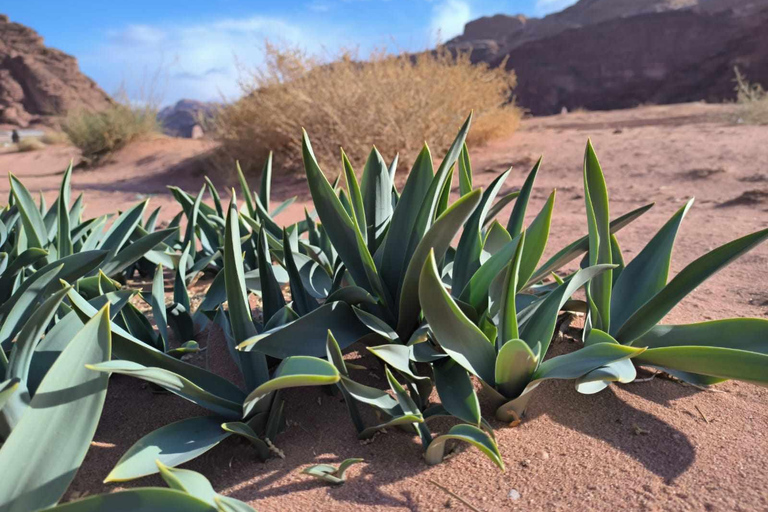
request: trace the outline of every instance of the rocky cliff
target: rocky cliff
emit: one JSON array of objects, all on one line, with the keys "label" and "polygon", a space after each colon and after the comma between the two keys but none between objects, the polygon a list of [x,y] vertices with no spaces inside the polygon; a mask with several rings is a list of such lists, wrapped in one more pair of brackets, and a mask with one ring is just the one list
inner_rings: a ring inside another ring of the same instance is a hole
[{"label": "rocky cliff", "polygon": [[33,30],[20,24],[10,22],[7,16],[0,15],[0,123],[25,127],[34,122],[46,122],[75,108],[100,109],[107,107],[112,100],[93,81],[81,73],[75,58],[58,50],[46,47],[41,37]]},{"label": "rocky cliff", "polygon": [[566,108],[608,109],[632,107],[644,103],[669,103],[700,100],[721,101],[734,98],[733,69],[737,65],[751,80],[768,85],[768,0],[582,0],[571,7],[541,19],[500,15],[478,19],[466,25],[464,34],[448,42],[447,47],[470,52],[472,59],[515,70],[518,78],[517,102],[535,114],[552,114]]},{"label": "rocky cliff", "polygon": [[200,138],[203,134],[203,129],[204,121],[213,115],[217,107],[216,103],[204,102],[188,99],[181,99],[176,104],[163,108],[158,114],[158,120],[166,134],[177,137],[190,138]]}]

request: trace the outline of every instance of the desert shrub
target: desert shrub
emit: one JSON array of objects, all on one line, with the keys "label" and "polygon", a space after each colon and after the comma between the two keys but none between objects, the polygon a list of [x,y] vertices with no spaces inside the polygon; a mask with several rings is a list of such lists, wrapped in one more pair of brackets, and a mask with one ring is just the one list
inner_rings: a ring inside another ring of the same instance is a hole
[{"label": "desert shrub", "polygon": [[67,134],[62,131],[51,131],[46,133],[39,139],[44,143],[48,145],[62,145],[69,144],[70,142]]},{"label": "desert shrub", "polygon": [[20,140],[17,144],[17,150],[20,152],[27,152],[40,150],[45,148],[46,144],[42,140],[38,138],[25,138]]},{"label": "desert shrub", "polygon": [[497,137],[512,133],[518,126],[521,112],[510,99],[516,76],[503,70],[503,66],[493,69],[485,64],[472,65],[467,54],[452,55],[447,49],[413,55],[407,54],[393,55],[378,51],[365,61],[358,60],[353,52],[344,52],[330,62],[296,49],[280,47],[267,43],[265,47],[266,62],[264,66],[241,77],[242,98],[221,107],[209,129],[220,143],[226,160],[239,159],[246,170],[259,168],[271,149],[275,152],[277,162],[284,167],[300,167],[300,141],[297,136],[303,128],[314,135],[316,155],[321,163],[337,162],[340,145],[354,163],[361,163],[373,143],[388,160],[401,151],[401,161],[408,163],[416,156],[424,140],[430,140],[432,152],[440,153],[447,149],[452,139],[449,127],[459,124],[471,109],[475,111],[475,122],[469,142],[478,145]]},{"label": "desert shrub", "polygon": [[152,103],[136,105],[125,99],[116,102],[108,108],[97,112],[85,110],[79,110],[68,113],[62,124],[62,129],[73,145],[81,150],[83,157],[94,162],[136,140],[143,137],[161,132],[157,120],[157,106]]},{"label": "desert shrub", "polygon": [[738,118],[743,122],[754,124],[768,124],[768,94],[760,83],[750,83],[738,68],[734,68],[735,76],[734,80],[738,106],[737,111]]}]

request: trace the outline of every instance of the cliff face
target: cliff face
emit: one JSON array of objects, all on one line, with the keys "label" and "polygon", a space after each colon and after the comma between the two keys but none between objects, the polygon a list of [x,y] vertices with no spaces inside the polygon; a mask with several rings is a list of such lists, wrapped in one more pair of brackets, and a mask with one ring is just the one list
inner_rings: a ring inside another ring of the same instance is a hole
[{"label": "cliff face", "polygon": [[204,102],[188,99],[182,99],[172,106],[165,107],[158,114],[158,120],[161,124],[165,133],[172,136],[187,138],[200,138],[203,134],[201,121],[212,116],[217,108],[216,104],[208,102]]},{"label": "cliff face", "polygon": [[9,21],[7,16],[0,15],[0,124],[26,126],[31,122],[45,122],[52,117],[65,114],[68,110],[79,108],[98,110],[108,106],[112,100],[93,81],[80,72],[76,59],[58,50],[46,47],[41,37],[30,28]]},{"label": "cliff face", "polygon": [[496,66],[503,64],[517,73],[518,86],[515,92],[518,102],[535,114],[552,114],[565,108],[609,109],[630,107],[645,103],[668,103],[699,100],[720,101],[733,98],[733,67],[737,66],[754,82],[768,83],[768,0],[582,0],[568,9],[541,19],[499,15],[468,22],[464,34],[446,43],[449,48],[471,52],[472,59]]}]

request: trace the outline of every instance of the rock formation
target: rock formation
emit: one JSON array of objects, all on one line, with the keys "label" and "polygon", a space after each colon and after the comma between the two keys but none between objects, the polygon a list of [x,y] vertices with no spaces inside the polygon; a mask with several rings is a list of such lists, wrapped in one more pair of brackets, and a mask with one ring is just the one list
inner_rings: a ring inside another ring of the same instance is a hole
[{"label": "rock formation", "polygon": [[702,100],[721,101],[734,98],[734,65],[751,80],[768,86],[768,0],[582,0],[567,9],[540,19],[500,15],[478,19],[467,24],[462,35],[446,43],[449,48],[471,52],[471,59],[515,70],[519,81],[515,93],[518,103],[535,114],[554,114],[565,108],[610,109],[631,107],[646,103],[669,103]]},{"label": "rock formation", "polygon": [[161,124],[164,132],[169,135],[177,137],[190,138],[199,138],[203,136],[203,120],[211,116],[216,108],[216,104],[187,99],[182,99],[172,106],[165,107],[158,113],[158,120]]},{"label": "rock formation", "polygon": [[6,15],[0,15],[0,123],[24,127],[37,122],[46,123],[72,109],[81,108],[97,110],[108,106],[112,100],[93,81],[81,73],[75,58],[58,50],[46,47],[41,37],[33,30],[20,24],[11,22]]}]

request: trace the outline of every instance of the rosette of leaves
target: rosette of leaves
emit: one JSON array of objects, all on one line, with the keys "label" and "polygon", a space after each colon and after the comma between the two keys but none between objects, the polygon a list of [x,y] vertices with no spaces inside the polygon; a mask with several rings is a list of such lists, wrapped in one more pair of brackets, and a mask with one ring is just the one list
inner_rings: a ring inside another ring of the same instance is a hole
[{"label": "rosette of leaves", "polygon": [[[589,264],[615,264],[615,269],[595,278],[588,286],[588,313],[584,339],[586,347],[606,342],[647,349],[633,360],[635,364],[656,367],[684,381],[698,385],[709,385],[729,379],[736,379],[764,385],[768,383],[768,320],[752,318],[737,318],[682,325],[664,325],[659,323],[679,302],[714,274],[768,238],[768,229],[755,232],[729,242],[699,257],[669,280],[669,273],[674,243],[681,223],[693,203],[692,198],[668,220],[632,261],[625,262],[616,237],[610,235],[607,221],[609,208],[608,193],[603,173],[592,145],[588,142],[584,162],[584,180],[587,215],[589,223]],[[598,368],[581,378],[577,387],[582,393],[593,393],[605,388],[611,382],[629,382],[635,379],[636,370],[632,362],[622,361]]]}]

